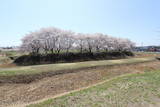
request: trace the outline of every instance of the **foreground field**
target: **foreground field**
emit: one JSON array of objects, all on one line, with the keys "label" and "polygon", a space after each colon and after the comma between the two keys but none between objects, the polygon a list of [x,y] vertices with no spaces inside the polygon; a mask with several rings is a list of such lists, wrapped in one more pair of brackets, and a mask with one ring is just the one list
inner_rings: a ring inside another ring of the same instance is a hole
[{"label": "foreground field", "polygon": [[54,75],[37,80],[30,83],[4,83],[0,83],[0,92],[0,99],[1,99],[0,103],[0,107],[8,107],[6,106],[13,107],[11,106],[18,107],[23,107],[29,104],[37,103],[48,99],[51,98],[67,93],[73,90],[80,90],[86,87],[91,86],[103,81],[118,77],[119,76],[125,75],[129,73],[130,74],[134,73],[133,74],[137,73],[140,74],[142,73],[160,69],[160,61],[156,60],[151,60],[153,61],[149,61],[145,62],[143,61],[140,63],[121,64],[113,66],[109,66],[99,67],[87,69],[82,69],[77,71]]},{"label": "foreground field", "polygon": [[70,94],[59,98],[54,99],[50,99],[42,103],[37,104],[28,106],[26,107],[152,107],[154,106],[159,107],[160,105],[160,71],[156,71],[152,72],[146,72],[139,74],[131,74],[126,76],[118,77],[102,84],[79,92],[73,93]]}]

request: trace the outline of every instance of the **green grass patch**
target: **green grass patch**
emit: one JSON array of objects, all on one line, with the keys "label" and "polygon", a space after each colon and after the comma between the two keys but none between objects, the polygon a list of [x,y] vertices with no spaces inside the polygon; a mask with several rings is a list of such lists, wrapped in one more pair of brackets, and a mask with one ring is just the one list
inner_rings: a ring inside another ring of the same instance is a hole
[{"label": "green grass patch", "polygon": [[17,67],[11,68],[0,68],[0,76],[5,76],[20,75],[31,74],[35,74],[43,72],[49,72],[53,71],[52,72],[60,70],[69,70],[85,68],[99,66],[108,66],[113,65],[126,64],[137,63],[151,61],[156,60],[156,59],[152,57],[147,57],[149,58],[131,58],[127,59],[113,60],[109,60],[93,61],[80,62],[74,63],[69,63],[53,64],[40,65],[30,66]]},{"label": "green grass patch", "polygon": [[117,77],[117,78],[111,80],[100,85],[95,86],[91,88],[87,89],[77,92],[66,95],[55,99],[50,99],[41,103],[27,106],[28,107],[122,107],[135,106],[139,107],[144,106],[156,106],[159,104],[160,98],[160,71],[155,71],[153,72],[146,72],[142,74],[130,74],[126,76]]}]

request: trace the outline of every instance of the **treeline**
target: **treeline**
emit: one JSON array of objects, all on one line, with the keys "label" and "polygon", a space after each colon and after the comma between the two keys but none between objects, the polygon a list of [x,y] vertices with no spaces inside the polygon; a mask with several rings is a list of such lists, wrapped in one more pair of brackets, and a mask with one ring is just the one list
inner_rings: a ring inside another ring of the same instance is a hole
[{"label": "treeline", "polygon": [[16,63],[20,65],[26,65],[41,64],[48,63],[67,62],[81,61],[92,60],[99,60],[108,59],[123,58],[127,56],[133,56],[132,49],[134,47],[134,43],[131,41],[127,39],[119,38],[112,37],[101,33],[89,34],[76,33],[71,31],[63,30],[56,28],[53,27],[49,28],[43,28],[39,30],[34,32],[30,32],[30,33],[25,35],[25,36],[22,40],[21,51],[27,52],[30,54],[28,55],[22,56],[16,59],[15,62]]},{"label": "treeline", "polygon": [[55,53],[59,54],[61,52],[66,52],[66,53],[75,51],[81,53],[86,52],[93,53],[91,52],[110,51],[131,51],[134,46],[134,43],[131,41],[127,39],[119,38],[112,37],[104,34],[98,33],[93,34],[89,34],[75,33],[71,31],[63,30],[56,28],[52,27],[50,28],[43,28],[39,30],[34,32],[29,32],[31,33],[24,35],[26,36],[22,39],[22,43],[21,50],[33,54],[45,53],[46,54],[51,53]]}]

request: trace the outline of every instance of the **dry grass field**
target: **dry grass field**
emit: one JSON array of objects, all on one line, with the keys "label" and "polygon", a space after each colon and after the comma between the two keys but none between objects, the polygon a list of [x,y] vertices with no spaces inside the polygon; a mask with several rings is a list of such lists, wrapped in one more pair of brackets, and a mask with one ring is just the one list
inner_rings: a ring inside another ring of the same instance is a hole
[{"label": "dry grass field", "polygon": [[[65,96],[64,97],[61,95],[64,95],[75,90],[80,90],[86,87],[90,87],[99,83],[113,79],[117,78],[115,82],[104,83],[104,88],[106,85],[110,91],[110,86],[116,84],[118,80],[122,81],[124,79],[117,79],[121,76],[128,75],[140,75],[150,71],[160,70],[160,62],[155,57],[159,57],[159,54],[153,54],[139,53],[133,58],[124,59],[116,60],[111,60],[91,61],[72,63],[50,64],[43,65],[25,66],[16,66],[9,63],[5,65],[0,66],[0,107],[24,107],[28,105],[32,107],[75,107],[79,106],[81,107],[90,105],[94,106],[93,102],[97,103],[94,105],[97,107],[101,106],[99,102],[104,102],[103,99],[99,99],[101,94],[96,94],[94,93],[101,92],[97,85],[97,91],[93,92],[89,91],[90,93],[86,94],[84,90],[84,93],[88,97],[84,97],[84,99],[89,98],[86,103],[84,100],[83,101],[83,94],[77,97],[76,94],[68,94],[69,98]],[[110,100],[115,99],[111,102],[109,104],[116,106],[115,103],[116,102],[118,106],[123,106],[118,103],[121,96],[113,96],[109,92]],[[93,97],[97,98],[97,102],[92,98],[91,94],[94,94]],[[108,105],[108,102],[101,105],[103,106]],[[124,101],[126,101],[127,97],[124,97]],[[63,97],[58,98],[55,96],[61,96]],[[57,98],[55,100],[51,99],[55,97]],[[80,104],[75,106],[74,103]],[[39,104],[33,105],[29,105],[37,103]],[[128,103],[124,103],[125,107]],[[72,102],[73,98],[75,101]],[[115,86],[117,90],[119,89]],[[76,100],[76,98],[79,99],[80,100]],[[119,92],[123,91],[123,89]],[[104,89],[104,93],[106,92]],[[79,103],[75,102],[78,101]],[[118,91],[116,94],[117,95]],[[122,103],[124,102],[119,102]]]},{"label": "dry grass field", "polygon": [[139,74],[131,74],[127,76],[119,77],[115,79],[113,79],[100,85],[98,85],[88,89],[82,90],[78,92],[72,93],[68,95],[64,96],[54,99],[50,99],[42,103],[37,104],[28,106],[26,107],[159,107],[160,105],[160,71],[154,71],[152,72],[146,72]]},{"label": "dry grass field", "polygon": [[124,64],[120,65],[103,67],[98,68],[86,69],[79,70],[79,72],[75,72],[63,74],[56,75],[38,80],[32,82],[28,84],[24,83],[4,83],[0,84],[0,89],[2,93],[0,95],[1,103],[0,101],[0,106],[4,107],[5,106],[12,106],[19,107],[17,106],[23,107],[24,105],[32,103],[34,101],[43,101],[43,99],[47,99],[59,94],[67,92],[84,87],[98,83],[107,79],[109,79],[130,73],[133,74],[140,74],[149,71],[156,70],[160,69],[160,62],[154,60],[154,61],[139,63],[128,64]]}]

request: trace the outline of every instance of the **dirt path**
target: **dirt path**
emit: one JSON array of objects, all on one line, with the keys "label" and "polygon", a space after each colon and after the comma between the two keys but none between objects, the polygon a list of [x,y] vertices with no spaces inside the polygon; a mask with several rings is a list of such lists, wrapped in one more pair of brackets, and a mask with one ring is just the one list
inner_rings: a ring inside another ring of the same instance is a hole
[{"label": "dirt path", "polygon": [[[58,75],[51,77],[44,78],[28,84],[1,84],[0,87],[0,107],[12,106],[16,107],[20,106],[20,107],[33,103],[40,102],[49,98],[52,98],[62,96],[71,92],[77,91],[93,86],[97,83],[103,83],[104,79],[109,79],[122,75],[129,73],[142,73],[145,71],[160,69],[160,63],[159,61],[156,61],[152,62],[148,62],[136,64],[127,65],[119,65],[111,67],[107,67],[91,69],[82,70],[78,72],[71,73],[60,75]],[[85,87],[86,88],[81,88],[81,87]]]}]

